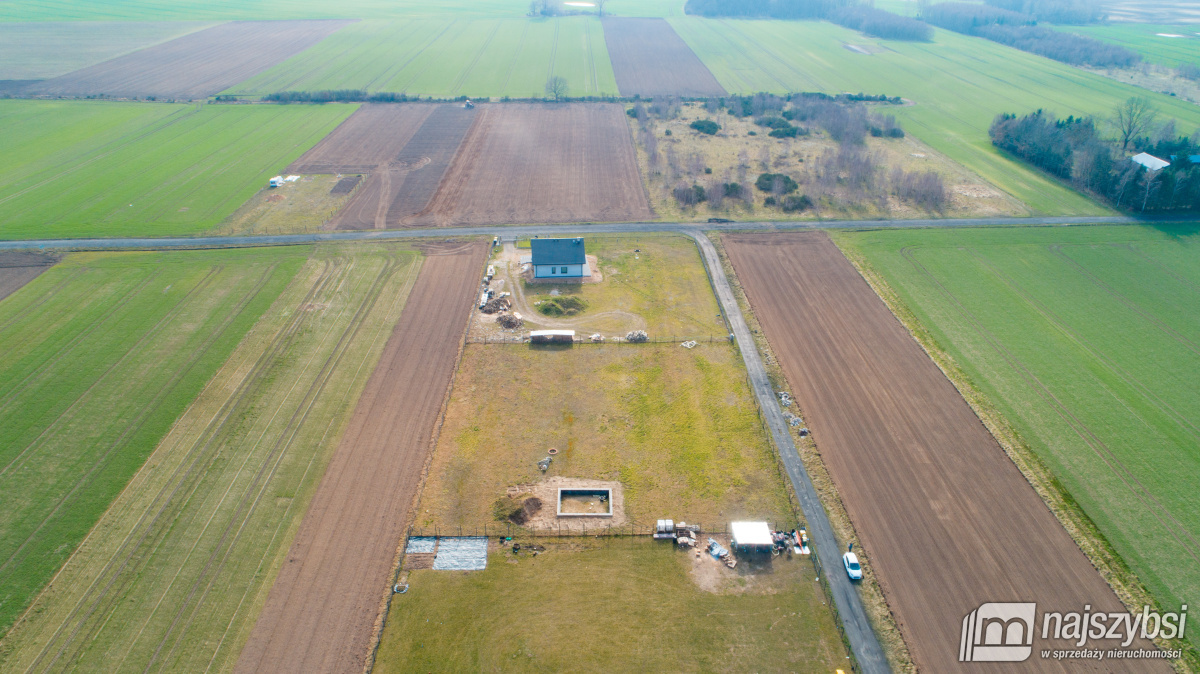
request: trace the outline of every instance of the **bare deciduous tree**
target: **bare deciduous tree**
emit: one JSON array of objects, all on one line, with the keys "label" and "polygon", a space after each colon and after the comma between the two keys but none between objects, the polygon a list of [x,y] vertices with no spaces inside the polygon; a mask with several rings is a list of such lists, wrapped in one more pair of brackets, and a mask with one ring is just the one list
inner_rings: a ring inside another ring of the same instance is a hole
[{"label": "bare deciduous tree", "polygon": [[552,76],[545,82],[545,93],[548,97],[552,97],[556,102],[567,96],[569,89],[567,80],[561,76]]},{"label": "bare deciduous tree", "polygon": [[1149,99],[1142,97],[1131,97],[1126,102],[1115,109],[1110,123],[1114,126],[1120,138],[1122,145],[1122,151],[1125,151],[1132,140],[1146,132],[1151,126],[1157,117],[1157,113]]},{"label": "bare deciduous tree", "polygon": [[603,17],[604,13],[604,8],[608,0],[593,0],[596,7],[597,17]]}]

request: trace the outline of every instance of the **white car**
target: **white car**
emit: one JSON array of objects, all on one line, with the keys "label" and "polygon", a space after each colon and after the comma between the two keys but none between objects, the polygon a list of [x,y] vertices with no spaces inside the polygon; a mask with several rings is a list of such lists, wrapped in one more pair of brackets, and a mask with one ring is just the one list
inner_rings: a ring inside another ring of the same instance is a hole
[{"label": "white car", "polygon": [[862,569],[856,555],[852,552],[845,552],[842,558],[844,566],[848,575],[851,580],[861,580],[863,577]]}]

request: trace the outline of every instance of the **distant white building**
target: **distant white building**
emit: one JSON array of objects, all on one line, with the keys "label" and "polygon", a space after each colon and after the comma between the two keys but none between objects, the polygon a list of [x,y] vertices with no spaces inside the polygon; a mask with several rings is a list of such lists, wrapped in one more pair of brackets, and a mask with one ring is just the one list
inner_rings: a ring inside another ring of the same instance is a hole
[{"label": "distant white building", "polygon": [[1170,165],[1170,162],[1159,158],[1144,152],[1129,158],[1134,162],[1144,166],[1151,172],[1160,170]]},{"label": "distant white building", "polygon": [[580,278],[592,276],[587,260],[583,238],[536,238],[531,240],[532,262],[535,278]]}]

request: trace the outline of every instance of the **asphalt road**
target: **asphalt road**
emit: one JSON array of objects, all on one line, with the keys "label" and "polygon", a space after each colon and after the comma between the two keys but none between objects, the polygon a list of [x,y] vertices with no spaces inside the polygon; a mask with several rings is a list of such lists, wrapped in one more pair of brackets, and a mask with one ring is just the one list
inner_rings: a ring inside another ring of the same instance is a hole
[{"label": "asphalt road", "polygon": [[0,250],[54,249],[59,250],[99,250],[197,248],[241,246],[290,245],[325,242],[360,241],[382,241],[399,239],[487,235],[509,237],[583,232],[596,233],[688,232],[699,229],[720,231],[811,229],[938,228],[1028,225],[1113,224],[1133,224],[1143,221],[1121,216],[1084,217],[1000,218],[905,220],[844,220],[712,223],[637,222],[590,224],[519,225],[368,231],[338,231],[315,234],[297,234],[254,236],[227,236],[156,238],[96,238],[76,239],[0,240]]}]

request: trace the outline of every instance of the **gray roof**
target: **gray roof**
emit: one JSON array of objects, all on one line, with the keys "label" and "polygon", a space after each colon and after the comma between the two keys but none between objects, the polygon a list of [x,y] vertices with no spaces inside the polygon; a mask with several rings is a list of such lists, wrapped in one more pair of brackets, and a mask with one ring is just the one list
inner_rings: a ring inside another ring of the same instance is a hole
[{"label": "gray roof", "polygon": [[584,242],[582,238],[536,238],[531,240],[532,257],[534,265],[570,265],[585,264],[586,258]]}]

